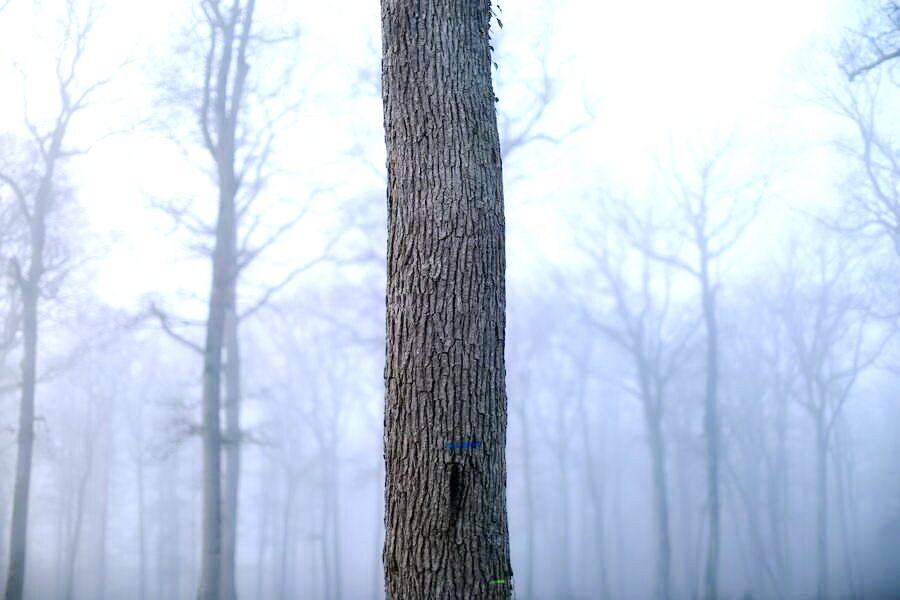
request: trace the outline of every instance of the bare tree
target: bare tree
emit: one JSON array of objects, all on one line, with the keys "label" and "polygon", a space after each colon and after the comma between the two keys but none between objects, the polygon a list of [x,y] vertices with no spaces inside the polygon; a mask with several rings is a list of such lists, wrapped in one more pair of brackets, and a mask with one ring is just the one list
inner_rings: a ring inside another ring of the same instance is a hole
[{"label": "bare tree", "polygon": [[836,424],[861,372],[875,361],[888,338],[883,336],[873,344],[867,328],[868,315],[860,291],[862,285],[858,278],[858,260],[851,259],[845,248],[829,248],[820,244],[809,260],[808,271],[800,266],[793,253],[779,280],[783,295],[779,314],[785,325],[791,350],[799,367],[800,388],[795,395],[796,400],[806,411],[813,423],[816,473],[816,546],[817,598],[824,600],[828,595],[828,528],[828,454]]},{"label": "bare tree", "polygon": [[79,77],[89,36],[96,22],[97,13],[93,5],[88,6],[86,13],[79,13],[73,1],[65,3],[66,13],[62,20],[63,40],[55,64],[58,107],[55,115],[46,125],[33,121],[26,102],[25,123],[31,136],[29,153],[35,162],[22,166],[7,164],[0,166],[0,182],[12,192],[27,232],[27,251],[24,259],[12,258],[9,269],[21,302],[23,350],[16,476],[11,530],[10,561],[5,593],[6,600],[21,600],[25,579],[26,548],[32,457],[34,440],[35,395],[37,369],[39,308],[41,296],[58,283],[58,277],[65,273],[66,255],[54,249],[48,252],[48,222],[61,200],[59,181],[61,166],[65,159],[77,153],[66,145],[68,132],[74,116],[90,106],[95,92],[106,83],[107,79],[84,83]]},{"label": "bare tree", "polygon": [[705,597],[709,600],[718,598],[719,561],[721,529],[720,520],[721,505],[720,492],[721,465],[720,448],[719,386],[720,356],[717,314],[717,294],[719,287],[716,270],[717,263],[739,240],[756,215],[767,185],[766,177],[749,177],[734,185],[728,159],[734,143],[728,141],[704,157],[693,156],[693,173],[681,175],[674,164],[663,176],[668,196],[677,208],[669,227],[675,245],[668,245],[666,240],[647,240],[645,251],[650,257],[673,266],[694,278],[699,286],[701,313],[703,317],[705,340],[704,432],[706,441],[708,533],[705,578]]},{"label": "bare tree", "polygon": [[[656,597],[665,600],[671,598],[671,543],[668,487],[666,477],[666,453],[662,424],[669,382],[676,375],[692,329],[674,321],[671,293],[672,267],[667,263],[660,264],[648,254],[654,236],[660,234],[648,205],[644,211],[625,201],[606,200],[599,203],[601,207],[594,215],[581,213],[578,218],[582,225],[574,224],[578,248],[590,261],[591,267],[599,277],[588,276],[580,279],[587,282],[598,281],[601,285],[585,291],[592,296],[581,298],[581,310],[584,319],[591,327],[625,352],[632,364],[635,387],[625,384],[625,388],[641,402],[651,460],[651,475],[657,544]],[[609,305],[609,309],[598,314],[599,307]]]},{"label": "bare tree", "polygon": [[[253,211],[254,204],[274,172],[270,159],[278,132],[295,106],[272,102],[289,82],[290,68],[269,87],[260,82],[260,70],[255,79],[249,77],[251,59],[261,56],[261,47],[294,38],[296,33],[268,36],[255,24],[255,0],[236,0],[232,2],[201,0],[197,29],[203,33],[190,43],[207,47],[197,57],[201,62],[202,86],[170,87],[170,103],[190,109],[199,124],[200,138],[213,164],[218,195],[216,225],[208,225],[189,207],[167,204],[163,208],[190,232],[215,239],[210,256],[213,274],[206,325],[206,340],[202,346],[177,333],[170,316],[153,306],[166,332],[203,354],[204,400],[202,431],[205,457],[204,546],[199,597],[232,600],[236,597],[235,562],[242,430],[240,425],[241,383],[240,321],[265,305],[271,297],[317,261],[311,261],[290,271],[281,281],[265,289],[257,300],[251,300],[241,313],[238,304],[238,277],[268,248],[280,240],[301,217],[303,212],[267,233],[261,213]],[[220,373],[225,375],[224,428],[219,421]],[[224,474],[220,456],[224,451]]]},{"label": "bare tree", "polygon": [[875,2],[870,3],[873,12],[865,16],[859,28],[853,31],[844,39],[840,56],[841,66],[850,82],[887,63],[892,67],[896,58],[900,58],[900,4],[892,0],[884,2],[876,7]]}]

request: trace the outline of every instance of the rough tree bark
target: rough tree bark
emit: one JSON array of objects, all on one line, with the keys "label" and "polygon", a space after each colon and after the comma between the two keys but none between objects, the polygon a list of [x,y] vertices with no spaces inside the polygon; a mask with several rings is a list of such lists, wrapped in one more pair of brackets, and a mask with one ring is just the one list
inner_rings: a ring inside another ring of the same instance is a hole
[{"label": "rough tree bark", "polygon": [[384,564],[387,597],[396,600],[411,598],[510,598],[512,577],[507,523],[505,450],[507,417],[504,362],[505,290],[504,223],[500,152],[491,75],[489,31],[492,12],[489,0],[382,0],[383,62],[382,84],[388,175],[388,216],[386,353],[385,462],[386,467]]}]

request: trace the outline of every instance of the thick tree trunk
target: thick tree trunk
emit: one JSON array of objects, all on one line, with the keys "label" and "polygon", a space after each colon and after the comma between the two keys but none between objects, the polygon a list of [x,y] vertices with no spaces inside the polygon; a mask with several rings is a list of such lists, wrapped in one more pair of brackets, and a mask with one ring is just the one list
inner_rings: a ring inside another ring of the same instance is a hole
[{"label": "thick tree trunk", "polygon": [[[504,225],[499,141],[491,79],[489,36],[491,9],[489,0],[382,0],[383,93],[388,169],[388,220],[385,451],[386,476],[384,561],[387,597],[396,600],[412,598],[509,598],[512,589],[506,502],[505,284]],[[467,441],[478,445],[448,447]]]}]

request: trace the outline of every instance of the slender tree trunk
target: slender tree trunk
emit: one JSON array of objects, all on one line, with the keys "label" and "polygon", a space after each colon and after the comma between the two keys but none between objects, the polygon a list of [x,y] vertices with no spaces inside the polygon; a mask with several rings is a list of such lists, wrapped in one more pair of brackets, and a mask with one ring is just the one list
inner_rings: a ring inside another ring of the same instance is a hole
[{"label": "slender tree trunk", "polygon": [[289,473],[289,479],[287,483],[287,491],[282,518],[282,539],[279,570],[279,592],[278,596],[279,600],[289,600],[287,584],[288,570],[288,558],[291,547],[293,545],[292,532],[293,526],[292,521],[294,490],[294,481]]},{"label": "slender tree trunk", "polygon": [[648,443],[650,448],[655,520],[657,531],[657,568],[656,595],[659,600],[669,600],[671,593],[671,546],[669,526],[669,505],[665,469],[665,450],[661,427],[662,412],[658,402],[648,396],[643,399],[646,428],[648,432]]},{"label": "slender tree trunk", "polygon": [[327,446],[319,437],[319,445],[321,458],[320,463],[321,467],[320,478],[321,517],[317,529],[319,533],[317,544],[322,562],[322,572],[323,592],[322,597],[326,600],[332,600],[331,587],[333,582],[332,565],[332,557],[327,546],[328,534],[328,526],[330,525],[332,508],[330,472],[334,467],[334,459]]},{"label": "slender tree trunk", "polygon": [[[203,412],[202,433],[203,455],[203,509],[201,574],[197,596],[198,600],[221,600],[222,534],[222,471],[221,466],[222,434],[220,420],[222,355],[231,290],[234,279],[235,230],[234,179],[233,165],[228,161],[219,161],[219,203],[215,246],[212,263],[212,277],[203,364]],[[230,146],[219,151],[227,156],[234,156]]]},{"label": "slender tree trunk", "polygon": [[64,554],[70,533],[70,515],[71,511],[68,503],[60,502],[57,514],[57,518],[56,522],[57,526],[55,561],[54,564],[54,589],[56,598],[61,598],[65,595],[64,584]]},{"label": "slender tree trunk", "polygon": [[[372,591],[371,598],[378,599],[384,595],[383,573],[381,569],[380,550],[383,545],[383,531],[381,526],[376,523],[375,546],[373,551]],[[375,481],[373,499],[375,503],[374,510],[375,515],[381,514],[383,521],[383,495],[377,486],[377,481],[383,481],[383,477]],[[376,478],[382,475],[376,471]]]},{"label": "slender tree trunk", "polygon": [[23,275],[19,263],[13,262],[14,276],[22,299],[22,327],[23,341],[21,397],[17,443],[17,458],[10,540],[10,559],[5,592],[5,600],[22,600],[25,580],[27,534],[33,449],[38,335],[38,309],[42,278],[44,274],[44,252],[46,239],[47,217],[52,197],[56,163],[60,156],[68,120],[59,120],[50,138],[49,146],[44,156],[44,171],[34,197],[35,201],[31,215],[25,214],[29,227],[29,261],[27,273]]},{"label": "slender tree trunk", "polygon": [[[859,595],[857,591],[856,576],[853,560],[854,552],[854,546],[848,522],[848,515],[849,509],[847,497],[850,493],[848,482],[848,476],[845,469],[843,452],[845,447],[842,443],[835,443],[832,455],[832,463],[835,477],[836,507],[841,537],[846,581],[850,599],[855,600]],[[836,436],[836,442],[842,438]]]},{"label": "slender tree trunk", "polygon": [[534,596],[533,578],[534,568],[535,522],[536,513],[534,497],[535,493],[533,481],[532,464],[532,458],[533,446],[531,442],[531,431],[528,410],[528,394],[527,375],[523,375],[521,388],[520,415],[523,448],[522,453],[522,464],[525,493],[525,517],[526,557],[524,583],[524,596],[526,600],[531,600]]},{"label": "slender tree trunk", "polygon": [[629,596],[628,581],[626,574],[626,567],[625,558],[627,554],[625,546],[625,528],[622,508],[623,498],[623,471],[622,466],[625,458],[622,452],[624,444],[622,438],[621,416],[618,405],[612,413],[613,425],[613,445],[616,449],[614,460],[614,477],[613,516],[616,527],[615,537],[617,566],[617,598],[625,598]]},{"label": "slender tree trunk", "polygon": [[72,600],[74,596],[74,577],[80,543],[84,511],[85,498],[90,472],[91,454],[89,450],[86,459],[88,462],[84,471],[79,478],[78,487],[75,498],[75,519],[72,528],[69,544],[66,568],[65,591],[65,596],[66,600]]},{"label": "slender tree trunk", "polygon": [[[237,215],[235,203],[239,185],[235,169],[236,136],[248,69],[246,54],[255,4],[254,0],[248,0],[245,6],[235,2],[224,19],[220,16],[211,23],[214,49],[217,35],[223,36],[215,72],[215,83],[207,80],[201,121],[207,145],[216,166],[218,190],[218,205],[214,248],[212,258],[212,276],[203,359],[203,543],[200,578],[197,595],[198,600],[221,600],[223,593],[223,564],[229,561],[226,571],[231,587],[225,594],[233,591],[233,546],[223,548],[222,499],[222,433],[220,420],[222,360],[223,347],[226,342],[234,344],[233,368],[239,369],[236,321],[232,337],[227,334],[229,315],[234,315],[237,271]],[[240,380],[231,383],[228,401],[235,399],[226,419],[237,420]],[[215,141],[210,133],[207,110],[210,98],[213,105]],[[235,461],[234,470],[229,475],[236,487],[239,463]],[[233,504],[225,509],[237,511],[236,495]]]},{"label": "slender tree trunk", "polygon": [[828,508],[827,495],[828,487],[827,448],[828,444],[826,427],[824,421],[824,414],[820,411],[816,416],[816,441],[815,445],[816,455],[816,519],[817,595],[817,600],[826,600],[828,592]]},{"label": "slender tree trunk", "polygon": [[572,597],[571,586],[571,569],[570,546],[571,535],[570,526],[570,502],[568,464],[568,431],[566,431],[562,414],[565,406],[560,402],[557,406],[557,427],[560,437],[557,442],[556,459],[559,478],[558,497],[558,512],[560,520],[559,535],[557,543],[558,552],[555,558],[558,562],[557,572],[562,575],[557,580],[557,588],[559,597],[568,598]]},{"label": "slender tree trunk", "polygon": [[169,600],[173,596],[169,588],[171,580],[167,572],[169,563],[168,558],[171,547],[171,540],[169,531],[170,521],[167,513],[168,507],[166,501],[167,487],[167,475],[164,467],[157,469],[155,490],[156,501],[154,510],[158,524],[155,528],[156,574],[154,579],[155,587],[155,596],[157,600]]},{"label": "slender tree trunk", "polygon": [[[256,573],[255,594],[254,598],[261,600],[265,598],[263,584],[266,575],[265,569],[268,539],[269,523],[269,517],[271,509],[270,502],[270,497],[268,492],[270,480],[267,476],[260,479],[262,483],[260,492],[259,509],[260,520],[256,560]],[[266,469],[265,473],[268,474],[271,469]]]},{"label": "slender tree trunk", "polygon": [[165,513],[164,530],[167,549],[164,558],[166,565],[166,599],[181,597],[181,581],[180,572],[182,565],[180,558],[180,515],[177,491],[179,487],[178,480],[178,457],[171,456],[166,459],[164,467],[165,471],[163,503]]},{"label": "slender tree trunk", "polygon": [[[192,510],[189,514],[189,543],[187,547],[192,550],[188,553],[188,565],[187,572],[190,574],[189,583],[186,589],[192,591],[196,589],[199,574],[198,563],[199,553],[194,550],[202,546],[202,540],[199,539],[198,532],[198,527],[197,510]],[[198,494],[192,490],[190,495],[191,505],[194,506],[202,505],[202,498],[197,498]],[[193,460],[191,472],[196,473],[198,468],[196,464]]]},{"label": "slender tree trunk", "polygon": [[[232,281],[229,297],[228,313],[226,317],[226,347],[225,380],[226,384],[225,411],[226,426],[225,431],[225,464],[224,477],[222,585],[221,595],[223,600],[236,600],[236,575],[235,570],[240,470],[240,410],[241,388],[241,363],[238,328],[239,324],[236,309],[236,282]],[[236,231],[232,234],[236,237]]]},{"label": "slender tree trunk", "polygon": [[110,440],[110,426],[107,422],[107,432],[104,445],[104,465],[101,486],[101,498],[99,522],[100,528],[97,555],[96,582],[96,600],[105,600],[107,585],[107,544],[109,524],[109,508],[110,464],[113,455]]},{"label": "slender tree trunk", "polygon": [[[387,596],[393,600],[417,598],[454,599],[464,597],[509,598],[512,585],[489,582],[512,579],[506,504],[505,295],[504,221],[499,140],[491,79],[490,0],[382,0],[383,92],[388,171],[387,319],[385,441],[386,492],[384,564]],[[478,446],[448,448],[448,443],[477,442]]]},{"label": "slender tree trunk", "polygon": [[145,502],[145,480],[143,456],[142,429],[142,423],[139,422],[137,458],[136,465],[138,512],[138,549],[139,579],[138,583],[139,589],[139,600],[146,600],[147,596],[147,562],[145,514],[146,509]]},{"label": "slender tree trunk", "polygon": [[578,413],[582,446],[585,459],[585,468],[588,487],[588,491],[594,518],[594,533],[591,537],[597,547],[597,554],[596,561],[591,561],[597,570],[599,579],[599,596],[601,600],[606,600],[610,598],[610,590],[607,560],[605,548],[606,540],[604,522],[605,518],[602,479],[599,485],[597,481],[598,474],[594,459],[595,455],[590,443],[591,436],[589,431],[588,418],[586,407],[583,372],[579,380]]},{"label": "slender tree trunk", "polygon": [[332,449],[331,454],[333,458],[333,470],[329,474],[331,491],[330,496],[331,526],[332,552],[334,568],[334,599],[341,600],[342,596],[342,574],[341,563],[342,557],[340,539],[341,534],[340,523],[340,506],[339,469],[340,463],[336,456],[336,449]]},{"label": "slender tree trunk", "polygon": [[704,429],[707,453],[707,506],[709,523],[705,585],[705,596],[707,600],[718,600],[718,584],[720,524],[720,442],[717,389],[718,385],[718,335],[714,292],[710,285],[708,269],[708,260],[702,248],[701,275],[701,287],[706,339],[706,371],[704,417]]},{"label": "slender tree trunk", "polygon": [[[17,458],[10,540],[10,558],[5,596],[5,600],[21,600],[23,595],[26,561],[26,550],[32,458],[34,438],[34,410],[36,375],[37,345],[37,316],[38,298],[37,281],[29,281],[22,284],[23,319],[22,393],[21,397],[17,449]],[[32,261],[36,258],[33,246]]]},{"label": "slender tree trunk", "polygon": [[787,528],[788,520],[788,483],[787,418],[787,401],[786,394],[780,392],[780,387],[777,395],[776,420],[776,451],[774,471],[770,476],[768,502],[769,529],[772,537],[774,549],[774,560],[781,589],[785,597],[791,597],[792,586]]}]

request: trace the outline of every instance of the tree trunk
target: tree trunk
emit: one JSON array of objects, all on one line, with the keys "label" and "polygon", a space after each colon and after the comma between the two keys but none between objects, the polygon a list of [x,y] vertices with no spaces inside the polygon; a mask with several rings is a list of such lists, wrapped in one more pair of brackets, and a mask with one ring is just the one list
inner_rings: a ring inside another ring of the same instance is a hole
[{"label": "tree trunk", "polygon": [[26,561],[26,550],[32,458],[34,439],[34,407],[36,378],[37,332],[37,307],[38,303],[37,282],[28,281],[22,287],[23,309],[23,334],[22,389],[18,432],[16,473],[10,539],[10,558],[5,596],[5,600],[21,600],[23,595]]},{"label": "tree trunk", "polygon": [[719,486],[720,474],[718,401],[717,397],[718,375],[718,336],[714,293],[710,285],[708,269],[708,259],[704,246],[701,241],[701,277],[702,299],[706,338],[706,371],[704,417],[704,429],[707,451],[707,506],[709,523],[705,585],[705,596],[707,600],[718,600],[718,578],[720,531],[720,499]]},{"label": "tree trunk", "polygon": [[780,379],[776,388],[776,450],[774,472],[770,474],[768,501],[769,530],[773,541],[774,551],[773,559],[778,574],[779,586],[785,597],[792,597],[791,562],[788,540],[788,499],[789,495],[788,482],[787,416],[787,394],[782,391]]},{"label": "tree trunk", "polygon": [[65,593],[63,572],[64,574],[64,554],[70,529],[70,519],[71,511],[68,503],[60,502],[57,513],[56,547],[54,567],[54,598],[62,598]]},{"label": "tree trunk", "polygon": [[833,444],[832,460],[836,483],[835,488],[837,495],[838,512],[843,544],[843,551],[849,596],[853,600],[860,598],[860,570],[858,562],[859,554],[858,534],[859,528],[855,488],[853,478],[854,461],[851,452],[851,446],[847,439],[845,430],[839,429],[836,433]]},{"label": "tree trunk", "polygon": [[236,577],[235,570],[240,464],[240,410],[241,388],[241,363],[237,315],[236,310],[236,281],[232,281],[229,297],[229,304],[225,331],[226,347],[225,380],[226,384],[225,407],[225,465],[224,480],[223,517],[222,583],[221,596],[223,600],[236,600]]},{"label": "tree trunk", "polygon": [[[206,81],[204,106],[201,112],[201,124],[207,147],[215,163],[218,189],[218,205],[212,265],[212,276],[203,360],[203,545],[198,600],[221,600],[223,585],[223,564],[230,560],[225,575],[229,575],[233,594],[233,539],[224,541],[231,546],[223,548],[222,497],[222,433],[220,420],[221,398],[222,354],[224,343],[234,344],[234,356],[229,356],[230,368],[239,368],[239,354],[237,344],[237,322],[233,324],[232,336],[227,334],[229,315],[234,321],[237,269],[237,230],[238,218],[235,202],[239,186],[235,165],[237,130],[247,72],[246,52],[255,4],[254,0],[249,0],[243,8],[236,1],[227,19],[211,22],[213,41],[221,31],[222,39],[214,85],[209,76]],[[229,400],[234,400],[225,419],[234,421],[237,417],[240,379],[228,385]],[[211,97],[213,105],[215,141],[210,133],[207,109]],[[236,460],[228,485],[237,485],[237,469],[239,465]],[[237,511],[236,495],[226,510]]]},{"label": "tree trunk", "polygon": [[292,520],[294,496],[295,482],[292,474],[288,472],[287,490],[282,517],[282,536],[280,552],[279,579],[279,587],[278,600],[288,600],[290,591],[287,586],[288,566],[288,558],[290,549],[293,543],[293,525]]},{"label": "tree trunk", "polygon": [[231,275],[233,239],[231,235],[234,209],[226,191],[220,188],[220,198],[216,242],[213,259],[213,279],[210,297],[203,365],[203,409],[202,432],[203,456],[203,509],[201,575],[198,592],[198,600],[220,600],[222,549],[221,463],[220,386],[225,319]]},{"label": "tree trunk", "polygon": [[138,443],[136,464],[138,513],[138,542],[139,546],[138,553],[139,577],[138,585],[139,593],[138,600],[147,600],[147,560],[146,537],[145,478],[144,471],[142,426],[143,428],[142,417],[139,412],[138,433]]},{"label": "tree trunk", "polygon": [[[463,597],[508,598],[512,590],[506,500],[505,286],[504,225],[499,140],[491,79],[489,36],[491,9],[489,0],[382,0],[383,50],[383,98],[388,170],[387,337],[385,380],[386,541],[383,554],[387,596],[393,600],[417,598],[455,599]],[[463,442],[477,442],[478,446],[449,448]]]},{"label": "tree trunk", "polygon": [[89,447],[93,440],[88,439],[85,445],[87,449],[85,469],[79,478],[77,491],[75,499],[75,519],[70,535],[66,570],[65,593],[66,600],[72,600],[74,596],[74,586],[75,568],[80,544],[84,512],[84,506],[87,487],[91,469],[92,453]]},{"label": "tree trunk", "polygon": [[599,580],[599,599],[606,600],[610,598],[610,590],[606,552],[606,545],[604,499],[603,483],[598,484],[597,479],[598,475],[595,463],[595,455],[591,446],[588,417],[585,399],[585,382],[586,372],[582,370],[579,374],[578,397],[578,418],[580,429],[588,491],[594,519],[594,533],[591,537],[596,545],[597,553],[595,564]]},{"label": "tree trunk", "polygon": [[331,454],[333,462],[333,471],[328,474],[330,491],[329,493],[330,499],[329,507],[331,520],[331,546],[334,568],[334,598],[338,600],[342,599],[342,574],[341,563],[342,557],[340,539],[341,535],[340,522],[340,489],[339,472],[340,462],[336,455],[336,448],[332,448]]},{"label": "tree trunk", "polygon": [[520,417],[522,436],[522,473],[524,486],[525,520],[526,552],[524,594],[525,600],[531,600],[534,596],[533,580],[534,568],[535,522],[536,514],[534,498],[535,494],[532,469],[532,456],[533,446],[531,442],[531,431],[528,410],[528,375],[524,373],[521,377],[522,383],[520,387],[521,394],[519,404],[521,413]]},{"label": "tree trunk", "polygon": [[17,444],[17,461],[10,538],[10,560],[4,600],[21,600],[23,596],[26,562],[27,531],[34,436],[34,428],[38,327],[37,320],[41,281],[44,271],[43,263],[46,234],[46,221],[52,190],[55,162],[59,155],[65,128],[56,127],[46,161],[46,169],[36,193],[33,214],[29,216],[30,250],[28,273],[23,276],[15,264],[17,282],[22,300],[22,322],[23,342],[21,398]]},{"label": "tree trunk", "polygon": [[111,461],[114,454],[111,441],[111,426],[107,423],[104,445],[104,465],[101,486],[101,500],[99,522],[100,529],[96,562],[96,600],[105,600],[107,584],[107,545],[109,525],[109,496]]},{"label": "tree trunk", "polygon": [[556,543],[557,551],[555,557],[558,565],[554,571],[562,575],[556,579],[557,596],[561,598],[568,598],[572,597],[571,584],[571,565],[570,542],[571,538],[570,523],[570,504],[568,466],[568,438],[570,434],[565,426],[563,415],[565,405],[561,401],[556,404],[556,427],[558,438],[554,454],[556,459],[559,485],[556,490],[558,495],[557,502],[560,525],[558,531],[559,538]]},{"label": "tree trunk", "polygon": [[817,594],[817,600],[826,600],[828,591],[828,547],[827,528],[828,516],[827,511],[828,507],[827,496],[828,485],[827,476],[827,433],[824,421],[824,414],[820,411],[816,416],[816,499]]},{"label": "tree trunk", "polygon": [[643,399],[645,422],[648,433],[648,441],[651,459],[655,521],[657,532],[657,566],[656,597],[660,600],[669,600],[671,593],[671,545],[669,527],[669,509],[668,492],[665,471],[665,450],[661,427],[662,415],[658,400],[654,402],[648,395]]},{"label": "tree trunk", "polygon": [[263,472],[263,476],[260,480],[262,484],[260,487],[260,498],[258,503],[260,524],[259,525],[258,541],[256,557],[256,569],[255,598],[260,599],[264,598],[263,582],[266,574],[265,571],[269,525],[269,518],[271,510],[269,490],[269,484],[271,480],[268,476],[274,469],[266,468]]}]

